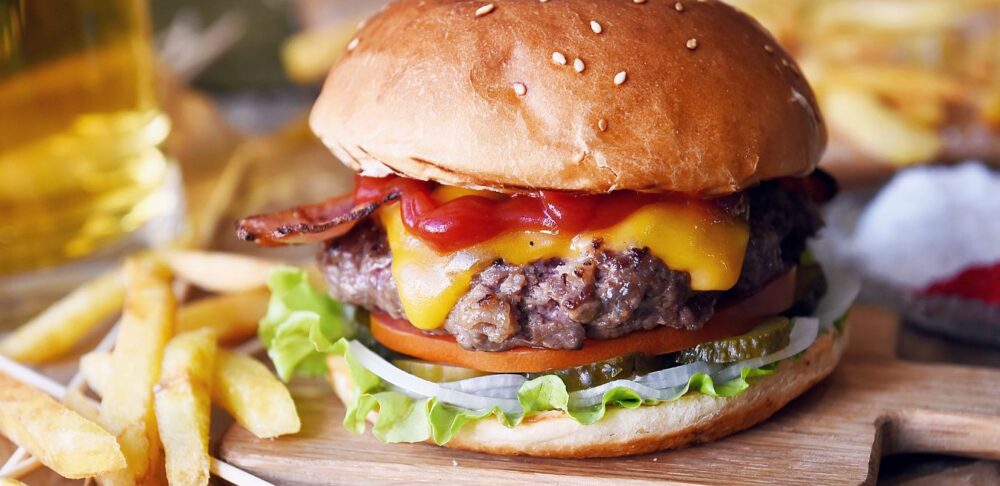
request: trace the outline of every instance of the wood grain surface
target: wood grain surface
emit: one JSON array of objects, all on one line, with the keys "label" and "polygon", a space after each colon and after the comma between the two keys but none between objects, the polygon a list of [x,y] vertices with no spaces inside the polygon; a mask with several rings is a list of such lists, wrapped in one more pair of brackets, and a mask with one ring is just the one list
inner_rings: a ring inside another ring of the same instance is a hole
[{"label": "wood grain surface", "polygon": [[525,482],[568,484],[595,484],[600,481],[617,484],[780,484],[797,485],[874,483],[881,456],[899,452],[937,452],[1000,460],[1000,385],[1000,371],[982,368],[905,363],[893,357],[898,324],[890,314],[870,308],[855,309],[850,320],[852,341],[841,365],[831,377],[757,427],[717,442],[692,448],[626,458],[589,460],[558,460],[516,457],[499,457],[451,450],[423,444],[386,446],[369,435],[356,436],[342,428],[343,407],[323,382],[304,382],[293,386],[305,430],[298,436],[271,441],[259,441],[237,426],[229,431],[220,447],[223,459],[280,485],[355,484],[366,480],[378,484],[507,484]]}]

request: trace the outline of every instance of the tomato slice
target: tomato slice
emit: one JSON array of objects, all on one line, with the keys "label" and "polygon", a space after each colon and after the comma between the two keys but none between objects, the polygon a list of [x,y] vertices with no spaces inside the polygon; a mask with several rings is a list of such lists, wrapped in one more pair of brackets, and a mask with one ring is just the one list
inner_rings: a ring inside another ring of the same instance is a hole
[{"label": "tomato slice", "polygon": [[407,321],[394,319],[384,314],[371,314],[371,333],[376,340],[394,351],[428,361],[454,365],[492,373],[535,373],[578,366],[609,359],[631,353],[658,355],[679,351],[699,344],[746,333],[766,318],[776,315],[790,308],[794,302],[796,279],[794,269],[772,281],[757,293],[717,311],[711,320],[698,330],[687,330],[665,327],[647,331],[638,331],[616,339],[604,340],[586,339],[581,350],[562,350],[519,348],[501,352],[470,351],[460,347],[451,335],[426,335]]}]

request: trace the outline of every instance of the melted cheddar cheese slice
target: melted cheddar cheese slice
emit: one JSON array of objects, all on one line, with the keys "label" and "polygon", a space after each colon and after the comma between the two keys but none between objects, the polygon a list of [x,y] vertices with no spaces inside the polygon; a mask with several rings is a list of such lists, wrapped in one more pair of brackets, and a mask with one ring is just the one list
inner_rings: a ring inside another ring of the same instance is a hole
[{"label": "melted cheddar cheese slice", "polygon": [[596,239],[602,240],[603,248],[620,252],[635,248],[647,248],[671,269],[690,272],[693,291],[722,291],[733,287],[739,278],[749,236],[748,223],[736,217],[719,218],[718,213],[697,202],[679,200],[650,204],[636,211],[615,226],[596,231],[572,235],[554,235],[539,231],[508,232],[483,243],[453,253],[441,254],[406,229],[402,220],[398,203],[383,207],[379,213],[393,257],[392,270],[406,317],[416,327],[425,330],[439,329],[456,303],[468,290],[474,276],[498,259],[518,266],[549,258],[577,258],[586,253]]}]

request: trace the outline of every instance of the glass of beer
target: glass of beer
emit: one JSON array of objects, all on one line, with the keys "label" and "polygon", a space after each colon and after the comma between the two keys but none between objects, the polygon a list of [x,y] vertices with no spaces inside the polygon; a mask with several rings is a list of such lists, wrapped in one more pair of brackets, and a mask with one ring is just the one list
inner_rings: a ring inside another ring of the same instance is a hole
[{"label": "glass of beer", "polygon": [[166,212],[176,213],[177,197],[164,197],[172,167],[158,147],[169,133],[169,123],[157,104],[148,6],[145,0],[0,0],[0,280],[96,255],[135,239],[138,231]]}]

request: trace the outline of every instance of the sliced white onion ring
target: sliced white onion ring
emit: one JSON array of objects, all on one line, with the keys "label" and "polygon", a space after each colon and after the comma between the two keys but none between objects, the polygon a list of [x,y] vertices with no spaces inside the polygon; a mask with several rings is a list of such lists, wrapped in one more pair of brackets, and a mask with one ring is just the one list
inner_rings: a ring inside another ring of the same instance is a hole
[{"label": "sliced white onion ring", "polygon": [[502,398],[498,398],[469,394],[452,390],[441,388],[435,396],[438,400],[443,402],[472,410],[487,410],[497,407],[507,413],[516,413],[523,410],[520,404],[516,399]]},{"label": "sliced white onion ring", "polygon": [[500,399],[517,400],[519,389],[520,391],[520,386],[516,387],[482,390],[475,392],[474,395]]},{"label": "sliced white onion ring", "polygon": [[630,380],[618,380],[585,390],[576,391],[569,394],[570,398],[569,403],[570,408],[578,408],[594,406],[602,402],[604,394],[611,389],[620,387],[631,389],[640,395],[643,399],[650,400],[669,400],[677,397],[680,392],[683,391],[683,387],[674,387],[662,389],[655,388]]},{"label": "sliced white onion ring", "polygon": [[513,388],[517,389],[528,380],[524,376],[515,374],[499,374],[495,375],[489,375],[450,382],[440,383],[442,387],[465,392],[477,392],[487,390],[491,390]]},{"label": "sliced white onion ring", "polygon": [[427,397],[434,397],[443,402],[473,410],[482,410],[497,407],[506,412],[510,413],[522,410],[520,403],[516,400],[486,397],[443,388],[438,384],[415,376],[396,367],[357,341],[350,341],[349,346],[353,357],[369,371],[391,384],[412,394]]},{"label": "sliced white onion ring", "polygon": [[831,329],[835,321],[847,313],[859,294],[862,284],[862,277],[858,272],[831,264],[822,266],[827,283],[827,292],[820,300],[814,313],[814,317],[818,318],[821,326],[827,330]]},{"label": "sliced white onion ring", "polygon": [[352,356],[369,371],[387,382],[400,387],[412,393],[426,397],[435,396],[440,387],[436,383],[417,377],[398,368],[357,341],[350,341],[349,346]]},{"label": "sliced white onion ring", "polygon": [[638,377],[634,381],[656,388],[665,388],[682,386],[688,383],[691,376],[701,372],[711,374],[720,370],[722,366],[715,364],[711,364],[704,362],[695,362],[658,371]]}]

